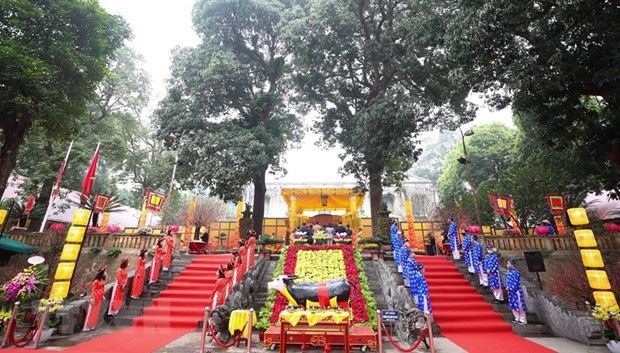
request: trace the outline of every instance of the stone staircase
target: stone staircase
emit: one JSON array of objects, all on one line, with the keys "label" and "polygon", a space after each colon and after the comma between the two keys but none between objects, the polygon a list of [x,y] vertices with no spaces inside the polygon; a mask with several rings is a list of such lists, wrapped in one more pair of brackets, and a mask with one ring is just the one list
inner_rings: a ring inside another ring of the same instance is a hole
[{"label": "stone staircase", "polygon": [[381,282],[379,279],[378,274],[375,268],[372,263],[369,259],[365,259],[364,263],[365,269],[365,273],[368,279],[369,289],[373,292],[377,305],[377,310],[389,310],[390,308],[385,298],[383,290],[381,286]]},{"label": "stone staircase", "polygon": [[267,300],[269,293],[267,286],[268,282],[272,280],[278,262],[277,260],[273,261],[267,261],[267,263],[258,287],[254,301],[252,307],[257,312],[261,309]]},{"label": "stone staircase", "polygon": [[[175,256],[168,271],[164,271],[160,272],[159,278],[158,282],[151,284],[145,284],[141,297],[137,299],[131,299],[127,293],[125,300],[125,304],[116,316],[107,320],[107,323],[112,326],[131,326],[135,317],[141,316],[144,308],[151,306],[153,298],[159,297],[160,292],[166,289],[169,284],[186,268],[197,255],[188,255],[184,254],[179,256]],[[146,272],[148,276],[148,267]]]}]

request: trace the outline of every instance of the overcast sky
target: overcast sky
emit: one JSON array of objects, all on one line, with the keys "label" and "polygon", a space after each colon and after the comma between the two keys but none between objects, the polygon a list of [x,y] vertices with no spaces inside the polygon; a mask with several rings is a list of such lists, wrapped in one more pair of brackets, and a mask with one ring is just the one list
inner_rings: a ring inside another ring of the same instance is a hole
[{"label": "overcast sky", "polygon": [[[194,0],[100,0],[100,4],[111,13],[121,15],[131,26],[133,33],[133,38],[127,45],[145,57],[145,64],[144,68],[149,72],[152,82],[151,110],[156,106],[158,101],[165,95],[165,81],[169,74],[169,69],[171,62],[171,50],[177,46],[194,46],[200,41],[193,29],[191,15]],[[288,174],[278,179],[286,182],[337,181],[342,180],[337,171],[340,164],[338,154],[341,150],[337,148],[328,151],[320,150],[313,144],[318,137],[313,134],[308,134],[304,140],[300,149],[289,151],[286,155]],[[481,106],[477,119],[471,124],[480,125],[495,121],[499,121],[512,126],[511,113],[509,109],[493,113]],[[349,176],[345,180],[353,180]],[[275,179],[270,176],[270,180]]]}]

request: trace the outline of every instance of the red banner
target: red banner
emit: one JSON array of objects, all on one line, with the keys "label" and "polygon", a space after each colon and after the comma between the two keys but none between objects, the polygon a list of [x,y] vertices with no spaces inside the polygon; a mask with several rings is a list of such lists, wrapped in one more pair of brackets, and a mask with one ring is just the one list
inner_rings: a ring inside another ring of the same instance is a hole
[{"label": "red banner", "polygon": [[105,211],[108,206],[111,197],[106,195],[98,194],[96,194],[93,201],[93,212],[96,213],[101,213],[105,212]]},{"label": "red banner", "polygon": [[513,198],[510,196],[502,196],[495,194],[489,194],[491,204],[496,214],[502,214],[506,216],[510,217],[513,206]]},{"label": "red banner", "polygon": [[94,184],[95,177],[98,161],[100,149],[98,144],[96,150],[88,170],[83,180],[82,187],[81,196],[82,202],[90,197],[91,192]]},{"label": "red banner", "polygon": [[146,198],[146,207],[147,209],[155,212],[159,212],[161,209],[166,199],[166,195],[150,191],[147,191]]},{"label": "red banner", "polygon": [[554,215],[562,215],[566,212],[567,206],[567,195],[562,194],[556,195],[550,194],[546,194],[547,201],[550,211]]},{"label": "red banner", "polygon": [[31,212],[35,204],[36,199],[34,195],[30,195],[23,213],[25,215],[30,215]]}]

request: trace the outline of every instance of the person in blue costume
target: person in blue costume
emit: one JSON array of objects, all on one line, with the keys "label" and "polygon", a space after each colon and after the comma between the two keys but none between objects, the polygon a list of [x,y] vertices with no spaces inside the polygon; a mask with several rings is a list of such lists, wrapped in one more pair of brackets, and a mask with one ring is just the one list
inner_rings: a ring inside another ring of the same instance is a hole
[{"label": "person in blue costume", "polygon": [[449,223],[448,228],[448,234],[450,242],[450,246],[453,256],[454,260],[459,260],[460,258],[460,253],[458,247],[459,242],[458,233],[458,227],[452,216],[449,216],[448,219]]},{"label": "person in blue costume", "polygon": [[403,241],[401,236],[401,232],[402,231],[398,230],[395,234],[391,236],[392,247],[393,251],[395,264],[401,274],[402,270],[402,263],[405,259],[404,260],[401,256],[400,258],[400,252],[403,245]]},{"label": "person in blue costume", "polygon": [[473,252],[472,235],[467,233],[466,229],[463,229],[463,235],[464,235],[462,247],[464,260],[470,274],[475,274],[474,264],[473,259]]},{"label": "person in blue costume", "polygon": [[521,285],[520,274],[516,267],[515,261],[511,259],[507,261],[508,272],[506,276],[506,282],[505,287],[508,294],[508,305],[516,319],[511,322],[524,325],[527,324],[526,313],[526,305]]},{"label": "person in blue costume", "polygon": [[504,301],[502,284],[500,271],[499,270],[499,260],[497,255],[495,254],[493,245],[489,244],[486,248],[487,249],[487,253],[484,258],[483,265],[484,271],[487,273],[489,286],[492,290],[495,298],[495,302],[503,303]]},{"label": "person in blue costume", "polygon": [[419,310],[423,311],[426,315],[430,315],[432,312],[430,297],[428,288],[426,280],[424,276],[424,267],[422,264],[418,264],[417,269],[413,271],[409,274],[411,287],[410,286],[410,291],[412,296],[416,302]]},{"label": "person in blue costume", "polygon": [[403,273],[403,277],[405,276],[404,273],[404,269],[406,260],[408,259],[411,253],[411,249],[409,247],[409,242],[407,238],[403,238],[405,239],[402,239],[402,244],[399,249],[398,251],[398,255],[400,260],[400,264],[398,267],[398,271],[399,273]]},{"label": "person in blue costume", "polygon": [[472,245],[472,261],[474,266],[475,272],[479,276],[480,287],[488,287],[488,278],[485,271],[483,269],[483,261],[484,255],[482,245],[479,243],[477,234],[471,237]]},{"label": "person in blue costume", "polygon": [[417,271],[418,265],[415,259],[415,253],[411,251],[407,252],[409,253],[408,257],[403,261],[403,275],[404,283],[405,287],[410,288],[410,273],[413,271]]}]

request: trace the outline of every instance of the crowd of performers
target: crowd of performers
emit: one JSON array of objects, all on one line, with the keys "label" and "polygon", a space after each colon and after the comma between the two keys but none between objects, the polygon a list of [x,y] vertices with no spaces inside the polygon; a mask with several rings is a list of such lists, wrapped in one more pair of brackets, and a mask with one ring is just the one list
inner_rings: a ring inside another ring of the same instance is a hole
[{"label": "crowd of performers", "polygon": [[[503,282],[499,267],[499,258],[495,252],[495,248],[490,243],[483,248],[476,234],[470,234],[467,229],[462,229],[462,243],[458,233],[458,227],[453,218],[449,216],[448,233],[451,250],[454,260],[460,260],[462,250],[462,257],[470,273],[478,276],[481,287],[490,288],[495,298],[495,303],[505,303],[504,290],[508,293],[508,305],[514,316],[512,323],[527,324],[526,315],[526,305],[521,285],[520,274],[515,265],[515,261],[511,259],[507,261],[508,272]],[[428,288],[424,274],[424,266],[416,262],[414,253],[409,247],[409,242],[402,234],[398,227],[398,222],[393,222],[391,229],[391,240],[396,264],[399,272],[403,274],[405,286],[410,288],[411,294],[419,309],[427,314],[432,313]]]}]

